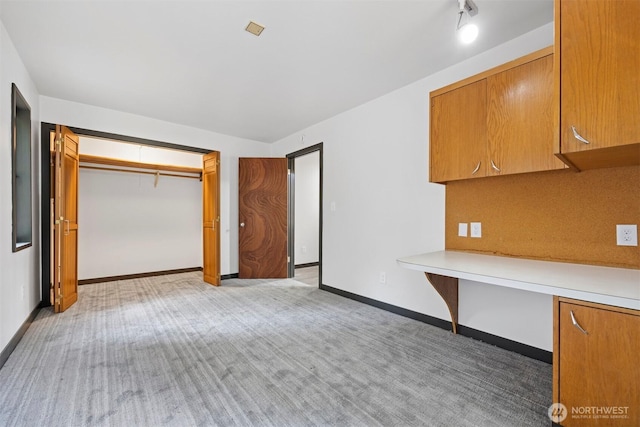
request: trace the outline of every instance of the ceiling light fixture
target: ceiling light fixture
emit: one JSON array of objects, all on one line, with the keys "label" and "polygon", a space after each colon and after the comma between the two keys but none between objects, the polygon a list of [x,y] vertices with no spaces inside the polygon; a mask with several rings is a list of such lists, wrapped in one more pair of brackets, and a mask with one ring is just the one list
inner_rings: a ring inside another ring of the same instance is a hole
[{"label": "ceiling light fixture", "polygon": [[[473,0],[457,0],[459,7],[457,29],[458,39],[464,44],[472,43],[477,37],[479,32],[478,27],[474,24],[470,23],[470,18],[478,13],[478,9]],[[466,11],[467,17],[466,22],[462,23],[463,16]]]}]

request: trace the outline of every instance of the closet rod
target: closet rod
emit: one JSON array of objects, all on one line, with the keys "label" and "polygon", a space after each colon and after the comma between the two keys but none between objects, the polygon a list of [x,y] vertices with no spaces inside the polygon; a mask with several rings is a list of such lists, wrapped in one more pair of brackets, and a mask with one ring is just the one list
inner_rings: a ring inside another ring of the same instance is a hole
[{"label": "closet rod", "polygon": [[108,168],[92,166],[81,165],[79,165],[80,168],[96,170],[112,171],[132,173],[144,174],[164,176],[175,177],[196,179],[201,180],[201,176],[195,176],[178,174],[174,174],[162,172],[153,172],[149,171],[133,170],[114,168]]}]

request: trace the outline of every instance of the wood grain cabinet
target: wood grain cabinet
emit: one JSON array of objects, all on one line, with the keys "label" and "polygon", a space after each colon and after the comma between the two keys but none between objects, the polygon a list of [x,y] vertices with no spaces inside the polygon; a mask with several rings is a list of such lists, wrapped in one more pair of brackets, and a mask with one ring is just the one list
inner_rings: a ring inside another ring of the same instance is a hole
[{"label": "wood grain cabinet", "polygon": [[430,146],[430,182],[440,182],[479,177],[559,169],[565,166],[554,154],[555,148],[554,115],[553,60],[552,48],[547,48],[431,93]]},{"label": "wood grain cabinet", "polygon": [[486,78],[435,96],[431,95],[430,166],[430,182],[443,182],[468,178],[486,176],[487,126],[487,103]]},{"label": "wood grain cabinet", "polygon": [[559,83],[557,87],[560,106],[559,145],[556,150],[565,161],[579,170],[606,167],[636,165],[640,163],[640,53],[640,26],[637,19],[640,14],[640,0],[555,0],[555,20],[556,68]]},{"label": "wood grain cabinet", "polygon": [[559,297],[554,297],[554,326],[553,395],[554,403],[561,403],[565,408],[558,423],[563,426],[640,426],[640,311],[620,308]]},{"label": "wood grain cabinet", "polygon": [[554,154],[554,112],[553,81],[553,55],[551,54],[487,77],[488,102],[487,123],[487,138],[489,154],[488,161],[488,175],[512,174],[560,169],[566,167]]}]

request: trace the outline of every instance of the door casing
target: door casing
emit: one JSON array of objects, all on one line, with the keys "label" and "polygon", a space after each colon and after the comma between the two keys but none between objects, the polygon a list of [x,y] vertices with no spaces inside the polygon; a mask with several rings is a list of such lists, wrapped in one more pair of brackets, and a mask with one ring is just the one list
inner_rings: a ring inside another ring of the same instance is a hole
[{"label": "door casing", "polygon": [[295,159],[302,156],[315,152],[319,152],[319,238],[319,276],[318,285],[322,286],[322,257],[323,213],[323,143],[321,142],[312,146],[287,154],[289,173],[288,230],[288,255],[290,259],[288,277],[295,277],[295,205]]}]

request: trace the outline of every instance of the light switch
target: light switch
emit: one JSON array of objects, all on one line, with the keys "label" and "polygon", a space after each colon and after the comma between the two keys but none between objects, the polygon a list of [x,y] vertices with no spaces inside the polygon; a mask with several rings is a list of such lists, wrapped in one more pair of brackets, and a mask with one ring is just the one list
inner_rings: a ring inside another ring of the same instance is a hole
[{"label": "light switch", "polygon": [[467,237],[468,231],[468,224],[466,223],[459,223],[458,226],[458,236],[461,237]]},{"label": "light switch", "polygon": [[471,229],[470,236],[473,238],[481,238],[482,236],[481,222],[473,222],[469,224]]}]

